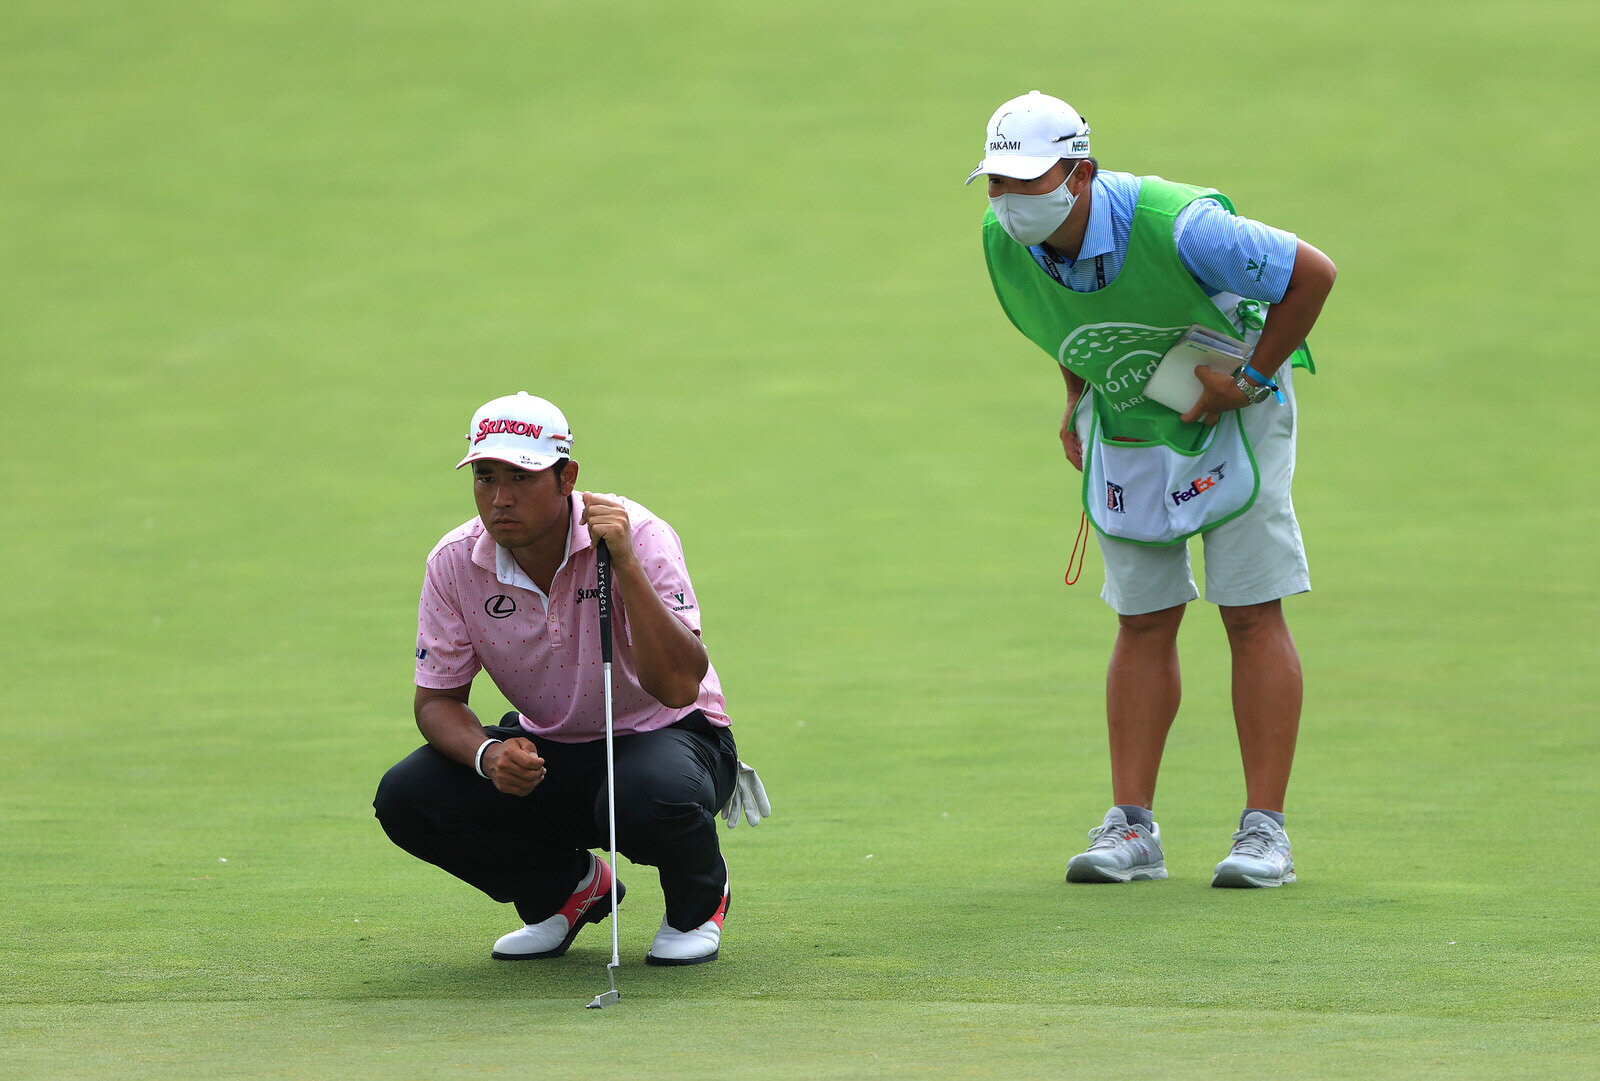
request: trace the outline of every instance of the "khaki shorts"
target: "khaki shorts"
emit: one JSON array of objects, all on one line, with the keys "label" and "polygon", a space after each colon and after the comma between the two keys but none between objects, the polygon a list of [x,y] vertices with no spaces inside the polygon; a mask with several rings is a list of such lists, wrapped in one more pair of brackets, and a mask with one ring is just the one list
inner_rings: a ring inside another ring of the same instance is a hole
[{"label": "khaki shorts", "polygon": [[[1268,602],[1311,589],[1304,547],[1292,503],[1291,491],[1295,460],[1295,396],[1287,364],[1276,374],[1287,401],[1281,405],[1274,398],[1247,408],[1242,419],[1262,478],[1255,502],[1245,513],[1200,535],[1204,556],[1206,601],[1223,606],[1242,606]],[[1106,572],[1102,598],[1120,615],[1137,615],[1179,606],[1200,597],[1191,570],[1188,543],[1156,548],[1110,538],[1096,532]],[[1078,434],[1087,444],[1090,414],[1086,395],[1074,419]]]}]

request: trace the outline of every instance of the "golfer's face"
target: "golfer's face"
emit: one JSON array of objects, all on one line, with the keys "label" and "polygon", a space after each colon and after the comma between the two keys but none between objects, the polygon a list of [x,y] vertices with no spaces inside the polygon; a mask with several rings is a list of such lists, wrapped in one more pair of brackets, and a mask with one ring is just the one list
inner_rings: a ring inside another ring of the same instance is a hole
[{"label": "golfer's face", "polygon": [[473,462],[473,491],[479,515],[490,535],[499,545],[513,549],[533,544],[566,527],[567,487],[553,469],[531,472],[507,463],[490,460]]}]

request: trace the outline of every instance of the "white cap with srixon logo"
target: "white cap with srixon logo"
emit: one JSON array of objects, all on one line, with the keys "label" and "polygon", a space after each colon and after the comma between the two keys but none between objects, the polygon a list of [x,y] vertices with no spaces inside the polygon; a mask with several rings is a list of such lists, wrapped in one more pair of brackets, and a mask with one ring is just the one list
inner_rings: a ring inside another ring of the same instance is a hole
[{"label": "white cap with srixon logo", "polygon": [[991,117],[986,130],[984,158],[968,178],[967,185],[984,173],[1025,180],[1037,179],[1061,159],[1083,158],[1090,155],[1090,126],[1072,107],[1060,99],[1033,91],[1003,103]]},{"label": "white cap with srixon logo", "polygon": [[532,471],[542,470],[571,455],[572,437],[565,416],[553,403],[520,391],[515,395],[500,397],[485,404],[474,414],[467,437],[469,452],[457,465],[456,469],[481,459],[499,460]]}]

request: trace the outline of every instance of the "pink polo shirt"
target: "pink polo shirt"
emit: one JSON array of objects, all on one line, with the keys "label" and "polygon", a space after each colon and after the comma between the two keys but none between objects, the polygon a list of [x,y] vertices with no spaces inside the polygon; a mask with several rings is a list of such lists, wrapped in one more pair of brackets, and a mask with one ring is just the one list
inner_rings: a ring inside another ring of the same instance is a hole
[{"label": "pink polo shirt", "polygon": [[[603,664],[600,651],[596,550],[581,519],[581,494],[575,491],[566,557],[554,575],[549,596],[540,590],[475,517],[444,536],[428,557],[419,607],[415,683],[429,689],[464,687],[482,668],[521,715],[520,724],[532,735],[565,743],[604,738]],[[699,708],[713,724],[729,724],[716,669],[708,669],[694,705],[674,709],[663,705],[640,688],[633,664],[625,597],[619,593],[613,606],[613,723],[617,734],[664,728]],[[623,499],[629,518],[634,550],[658,595],[687,627],[699,635],[700,615],[677,535],[668,524],[634,501]]]}]

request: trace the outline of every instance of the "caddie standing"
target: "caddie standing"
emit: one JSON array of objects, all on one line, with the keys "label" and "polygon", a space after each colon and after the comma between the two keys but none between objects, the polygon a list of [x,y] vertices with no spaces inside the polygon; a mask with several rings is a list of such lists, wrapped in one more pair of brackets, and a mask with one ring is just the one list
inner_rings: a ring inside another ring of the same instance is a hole
[{"label": "caddie standing", "polygon": [[[984,252],[997,299],[1014,325],[1058,362],[1068,396],[1059,436],[1067,458],[1083,475],[1083,508],[1095,528],[1106,571],[1103,598],[1119,616],[1106,688],[1113,805],[1066,868],[1068,882],[1121,882],[1168,877],[1153,805],[1162,752],[1181,700],[1177,634],[1187,604],[1199,596],[1189,564],[1188,539],[1203,538],[1207,601],[1218,605],[1231,649],[1233,711],[1244,770],[1245,802],[1229,851],[1213,872],[1213,886],[1262,888],[1296,881],[1283,812],[1298,732],[1303,690],[1299,656],[1283,615],[1281,598],[1310,590],[1309,572],[1290,493],[1295,459],[1295,367],[1311,367],[1305,342],[1335,279],[1335,266],[1321,251],[1288,233],[1236,215],[1227,197],[1212,189],[1102,170],[1091,153],[1089,124],[1065,101],[1035,91],[1003,103],[987,123],[984,157],[967,182],[987,173],[990,207],[981,225]],[[1195,365],[1198,400],[1184,413],[1144,393],[1163,356],[1194,332],[1224,340],[1240,357],[1231,370]]]},{"label": "caddie standing", "polygon": [[[611,915],[612,867],[592,851],[609,841],[597,550],[605,542],[614,574],[616,847],[631,861],[657,867],[666,910],[645,959],[653,965],[689,965],[716,959],[732,893],[713,818],[719,807],[731,828],[744,816],[753,825],[771,811],[758,777],[738,759],[719,681],[700,637],[700,613],[677,534],[641,504],[617,496],[577,491],[572,432],[562,411],[545,399],[521,393],[494,399],[477,410],[467,434],[468,452],[456,468],[470,465],[477,516],[445,535],[428,557],[419,606],[413,715],[426,743],[386,772],[373,804],[384,830],[398,846],[515,908],[523,924],[496,940],[491,955],[504,961],[561,957],[584,926]],[[472,681],[483,670],[516,709],[491,726],[481,725],[469,705]]]}]

